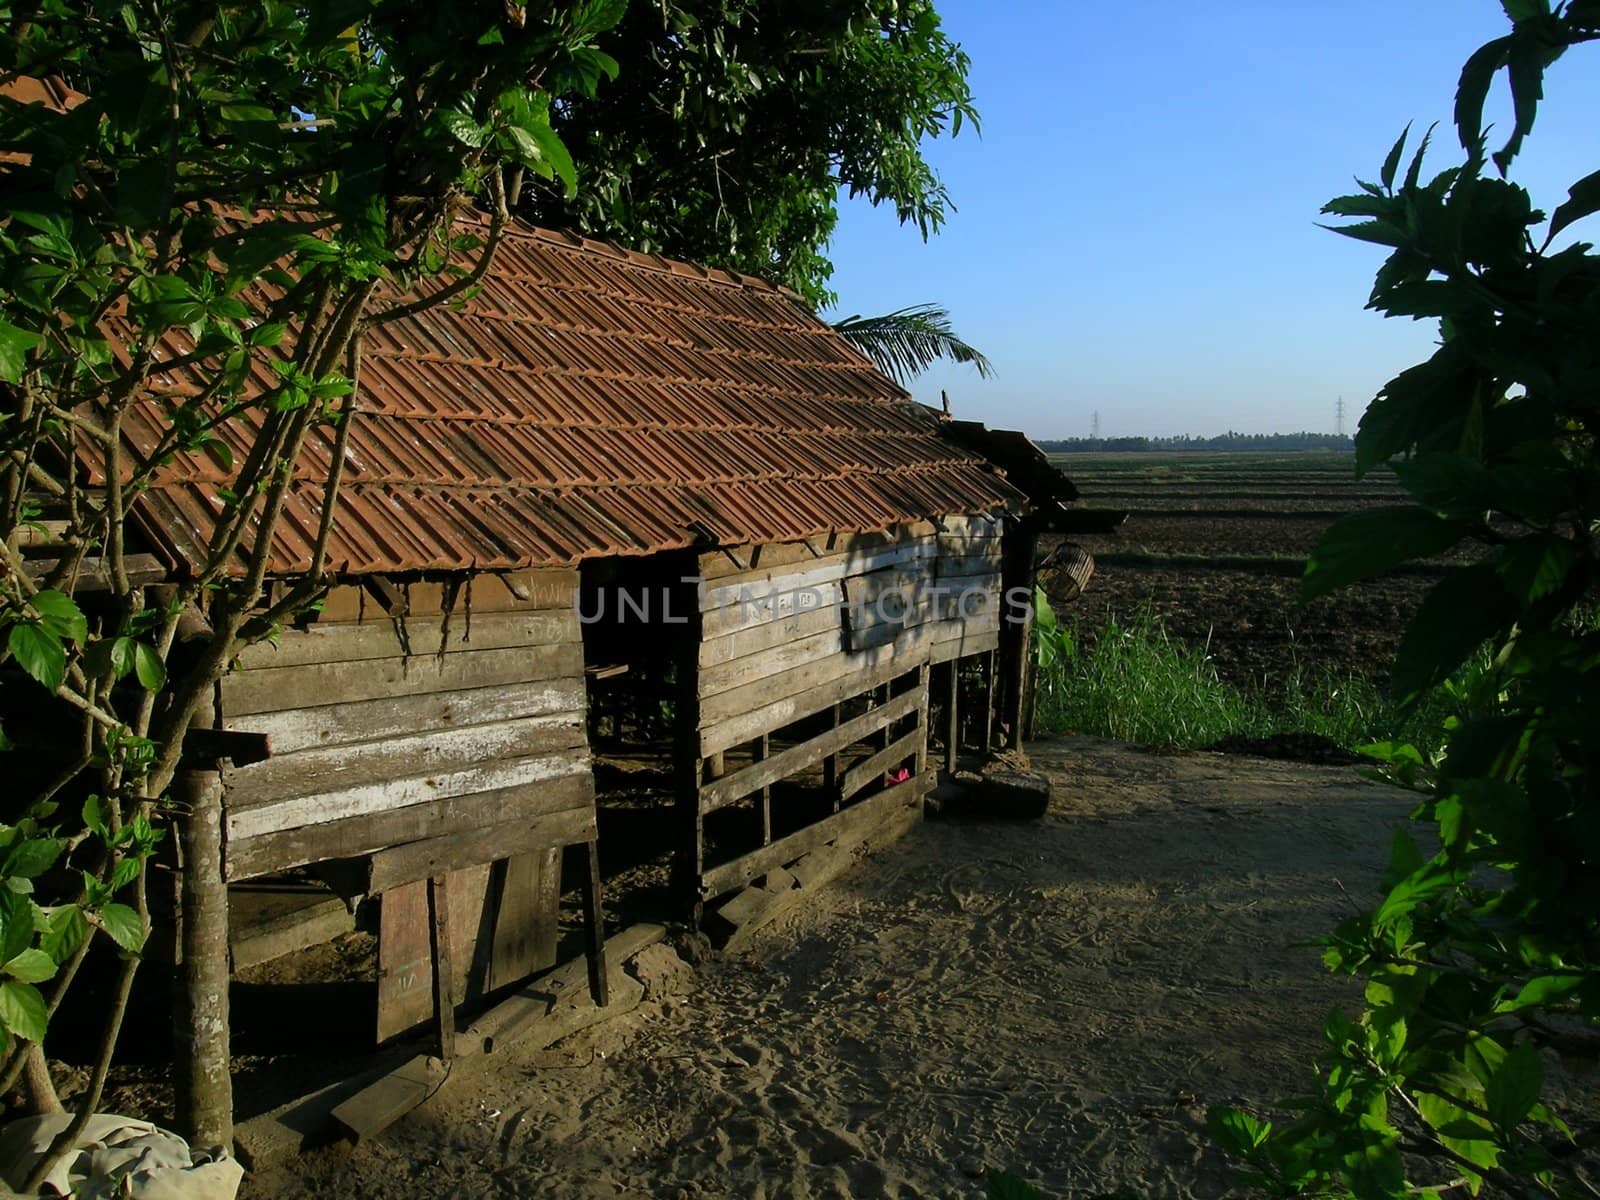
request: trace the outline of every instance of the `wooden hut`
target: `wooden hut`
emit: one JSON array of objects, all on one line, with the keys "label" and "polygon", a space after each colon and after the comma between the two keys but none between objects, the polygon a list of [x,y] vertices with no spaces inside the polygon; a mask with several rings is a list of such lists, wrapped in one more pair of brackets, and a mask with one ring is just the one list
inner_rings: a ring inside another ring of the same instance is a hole
[{"label": "wooden hut", "polygon": [[[1058,519],[1073,490],[1020,435],[998,435],[920,406],[788,292],[760,281],[523,226],[509,232],[480,290],[460,312],[441,308],[374,328],[364,346],[361,403],[350,424],[341,501],[327,559],[339,581],[318,614],[243,654],[214,699],[219,728],[268,735],[271,757],[225,773],[223,857],[230,884],[311,869],[349,898],[379,898],[379,1037],[424,1021],[446,961],[451,1003],[463,1003],[553,963],[564,847],[582,846],[591,953],[602,945],[590,710],[622,686],[659,688],[658,719],[672,748],[671,837],[679,898],[694,911],[739,889],[803,892],[803,861],[839,863],[856,843],[915,821],[940,761],[1018,734],[1035,534]],[[200,557],[223,476],[207,454],[178,455],[139,503],[141,533],[169,572]],[[307,445],[272,554],[272,577],[289,582],[309,566],[332,432]],[[155,395],[123,425],[136,449],[152,444],[164,378],[157,371]],[[429,889],[446,889],[449,936],[431,941]],[[747,814],[709,843],[706,828],[734,810]],[[978,697],[963,726],[957,694]]]}]

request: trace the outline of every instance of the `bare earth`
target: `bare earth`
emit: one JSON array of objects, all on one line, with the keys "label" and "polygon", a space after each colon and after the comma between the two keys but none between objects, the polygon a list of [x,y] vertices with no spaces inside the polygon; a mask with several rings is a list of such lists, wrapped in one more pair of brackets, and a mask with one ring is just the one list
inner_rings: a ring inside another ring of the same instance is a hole
[{"label": "bare earth", "polygon": [[985,1167],[1008,1167],[1054,1197],[1212,1197],[1229,1193],[1227,1169],[1206,1146],[1204,1108],[1215,1103],[1266,1104],[1305,1085],[1326,1011],[1351,993],[1296,942],[1331,928],[1353,897],[1370,896],[1392,832],[1409,807],[1406,795],[1362,781],[1349,769],[1136,748],[1064,737],[1030,745],[1034,767],[1051,775],[1056,795],[1044,821],[1018,824],[927,823],[829,888],[815,905],[763,932],[750,952],[702,967],[693,990],[534,1054],[511,1054],[458,1080],[382,1138],[351,1151],[323,1151],[247,1183],[246,1197],[936,1197],[981,1195]]}]

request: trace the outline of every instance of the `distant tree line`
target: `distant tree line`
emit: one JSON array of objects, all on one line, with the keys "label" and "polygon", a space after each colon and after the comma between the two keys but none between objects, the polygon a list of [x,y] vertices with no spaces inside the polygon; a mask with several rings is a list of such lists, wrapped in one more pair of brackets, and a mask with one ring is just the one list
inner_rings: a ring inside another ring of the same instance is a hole
[{"label": "distant tree line", "polygon": [[1248,434],[1230,431],[1224,434],[1207,437],[1180,435],[1165,437],[1126,437],[1104,438],[1081,437],[1039,441],[1039,446],[1047,453],[1182,451],[1300,451],[1305,450],[1354,451],[1350,436],[1303,431],[1294,433]]}]

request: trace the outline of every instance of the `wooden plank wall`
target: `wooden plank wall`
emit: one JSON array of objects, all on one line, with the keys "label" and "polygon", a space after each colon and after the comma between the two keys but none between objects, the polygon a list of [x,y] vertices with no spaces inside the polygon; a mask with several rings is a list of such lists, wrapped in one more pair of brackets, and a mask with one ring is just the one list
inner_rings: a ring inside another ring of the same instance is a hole
[{"label": "wooden plank wall", "polygon": [[996,648],[1001,619],[1001,518],[976,516],[903,526],[883,533],[724,551],[702,556],[702,640],[699,652],[699,754],[710,757],[877,687],[925,662],[939,662]]},{"label": "wooden plank wall", "polygon": [[228,878],[245,878],[327,859],[372,856],[370,891],[384,891],[439,872],[594,837],[594,790],[586,737],[582,642],[573,601],[577,572],[547,571],[476,578],[470,599],[458,593],[448,623],[440,610],[448,606],[438,584],[409,587],[408,616],[397,622],[356,589],[337,589],[316,624],[284,632],[278,644],[251,646],[221,685],[220,713],[224,728],[270,734],[274,755],[265,762],[233,770],[226,779],[225,848]]}]

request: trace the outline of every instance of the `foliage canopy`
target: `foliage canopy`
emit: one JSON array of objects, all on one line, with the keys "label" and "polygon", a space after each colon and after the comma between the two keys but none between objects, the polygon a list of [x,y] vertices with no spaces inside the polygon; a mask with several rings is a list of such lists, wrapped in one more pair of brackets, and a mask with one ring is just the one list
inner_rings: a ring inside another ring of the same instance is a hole
[{"label": "foliage canopy", "polygon": [[[1392,379],[1368,408],[1355,439],[1359,471],[1391,462],[1412,503],[1354,515],[1330,529],[1308,564],[1303,593],[1314,597],[1409,559],[1476,542],[1472,562],[1451,569],[1426,598],[1399,648],[1393,687],[1411,704],[1435,687],[1461,688],[1460,666],[1487,644],[1493,661],[1469,710],[1484,715],[1449,721],[1442,755],[1395,743],[1372,748],[1394,779],[1421,793],[1415,816],[1430,838],[1426,849],[1405,831],[1397,833],[1379,899],[1323,940],[1327,965],[1366,980],[1363,1010],[1330,1015],[1318,1085],[1293,1122],[1279,1126],[1227,1108],[1211,1114],[1219,1141],[1247,1164],[1251,1181],[1274,1194],[1394,1197],[1485,1185],[1510,1196],[1595,1196],[1592,1150],[1600,1125],[1569,1090],[1552,1086],[1551,1073],[1600,1052],[1600,721],[1600,630],[1595,619],[1600,498],[1600,259],[1586,241],[1558,241],[1575,223],[1600,211],[1600,171],[1579,180],[1548,217],[1506,175],[1536,119],[1544,73],[1572,47],[1600,39],[1600,3],[1504,0],[1513,28],[1472,55],[1462,71],[1454,117],[1466,160],[1426,180],[1422,172],[1427,137],[1406,165],[1403,134],[1372,181],[1326,205],[1341,234],[1389,248],[1368,306],[1387,315],[1440,321],[1440,345],[1431,358]],[[1490,86],[1503,71],[1512,87],[1514,128],[1492,153],[1481,115]]]},{"label": "foliage canopy", "polygon": [[[125,958],[106,1003],[108,1034],[66,1146],[97,1103],[148,923],[143,867],[170,818],[164,798],[182,762],[185,731],[238,650],[313,605],[327,585],[325,554],[343,468],[341,432],[360,402],[361,342],[369,327],[465,295],[492,253],[527,177],[571,195],[576,171],[551,122],[552,106],[594,94],[617,65],[592,43],[621,16],[622,0],[572,0],[527,8],[486,0],[422,6],[407,0],[320,0],[221,7],[188,0],[40,0],[0,7],[0,647],[5,729],[19,744],[6,767],[14,791],[0,833],[0,1091],[16,1079],[89,948],[104,935]],[[205,559],[157,589],[138,576],[126,539],[139,492],[179,450],[210,455],[217,472]],[[265,591],[268,554],[290,484],[321,489],[323,515],[311,570],[289,587]],[[123,433],[131,408],[154,394],[164,406],[152,443],[136,449]],[[314,432],[335,446],[323,477],[294,480],[300,449]],[[249,435],[238,454],[217,436],[224,423]]]},{"label": "foliage canopy", "polygon": [[967,81],[968,57],[944,32],[932,0],[677,0],[661,4],[634,4],[598,45],[622,66],[617,82],[592,100],[556,107],[551,121],[575,159],[583,187],[574,197],[544,187],[529,193],[528,213],[539,224],[573,228],[644,250],[742,271],[788,285],[816,308],[832,303],[826,246],[835,226],[840,192],[890,206],[926,238],[941,227],[951,206],[944,186],[922,155],[921,142],[978,122]]}]

